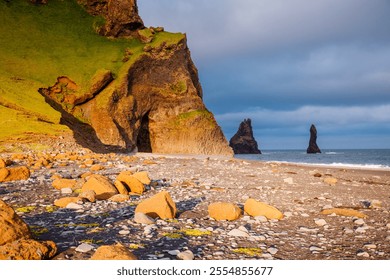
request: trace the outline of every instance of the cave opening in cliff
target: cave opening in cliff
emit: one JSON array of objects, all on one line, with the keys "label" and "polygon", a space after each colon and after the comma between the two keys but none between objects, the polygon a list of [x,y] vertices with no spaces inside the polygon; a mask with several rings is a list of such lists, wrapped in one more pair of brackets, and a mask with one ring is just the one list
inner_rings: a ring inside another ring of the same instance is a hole
[{"label": "cave opening in cliff", "polygon": [[152,151],[150,136],[149,125],[149,112],[142,117],[140,128],[138,134],[137,140],[137,144],[138,152],[140,152],[151,153]]}]

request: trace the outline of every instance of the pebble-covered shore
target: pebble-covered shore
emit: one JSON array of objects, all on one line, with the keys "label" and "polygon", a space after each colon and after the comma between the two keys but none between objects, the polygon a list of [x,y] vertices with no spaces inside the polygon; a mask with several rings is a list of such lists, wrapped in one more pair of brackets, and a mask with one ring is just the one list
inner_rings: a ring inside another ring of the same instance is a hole
[{"label": "pebble-covered shore", "polygon": [[[33,172],[28,180],[0,183],[0,198],[13,208],[29,226],[35,238],[41,240],[52,240],[57,244],[58,252],[54,259],[89,259],[96,249],[100,246],[119,242],[129,249],[140,259],[193,259],[197,260],[242,259],[390,259],[390,171],[357,170],[256,162],[226,158],[195,156],[177,156],[142,154],[131,155],[109,154],[94,154],[86,150],[74,152],[59,151],[48,153],[2,154],[1,158],[10,160],[14,166],[27,165]],[[113,182],[118,174],[124,170],[148,172],[151,182],[142,195],[130,195],[130,200],[123,202],[115,202],[108,200],[98,200],[94,203],[84,201],[66,209],[53,206],[54,200],[66,196],[78,196],[72,189],[57,190],[52,185],[54,178],[76,179],[81,185],[87,172],[103,175]],[[285,217],[280,220],[269,220],[262,216],[252,217],[244,213],[237,221],[217,221],[209,217],[207,207],[212,202],[232,202],[242,208],[249,197],[273,206],[280,210]],[[134,222],[134,211],[138,203],[164,190],[168,192],[176,204],[178,212],[175,219],[163,220],[157,219],[154,224],[146,225]],[[357,210],[368,217],[362,218],[332,214],[324,216],[320,211],[330,208],[345,208]]]}]

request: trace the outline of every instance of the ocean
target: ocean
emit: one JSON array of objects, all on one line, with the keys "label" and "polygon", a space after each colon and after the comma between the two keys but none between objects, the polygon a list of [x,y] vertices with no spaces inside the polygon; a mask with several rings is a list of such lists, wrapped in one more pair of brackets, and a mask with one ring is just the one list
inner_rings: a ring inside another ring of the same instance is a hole
[{"label": "ocean", "polygon": [[347,167],[370,169],[390,169],[390,149],[366,149],[352,150],[354,149],[340,150],[322,150],[322,154],[307,154],[305,150],[262,150],[262,154],[258,155],[253,154],[247,155],[235,155],[236,158],[252,160],[257,160],[267,162],[282,162],[315,165],[324,166]]}]

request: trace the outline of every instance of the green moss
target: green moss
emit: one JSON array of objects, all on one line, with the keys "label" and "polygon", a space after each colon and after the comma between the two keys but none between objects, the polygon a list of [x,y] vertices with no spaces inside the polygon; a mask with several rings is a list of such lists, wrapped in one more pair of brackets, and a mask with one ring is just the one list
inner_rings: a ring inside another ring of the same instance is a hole
[{"label": "green moss", "polygon": [[87,239],[86,239],[82,239],[84,240],[80,240],[80,243],[95,244],[100,244],[104,243],[104,240]]},{"label": "green moss", "polygon": [[243,254],[250,256],[261,256],[262,254],[262,250],[258,248],[237,248],[239,249],[234,249],[232,250],[234,253]]},{"label": "green moss", "polygon": [[59,208],[56,206],[52,206],[50,205],[45,207],[46,212],[51,213],[57,210]]},{"label": "green moss", "polygon": [[[102,106],[106,106],[110,100],[114,89],[122,87],[131,66],[144,55],[151,55],[142,51],[145,45],[136,39],[112,39],[101,36],[96,33],[105,23],[104,17],[90,15],[74,0],[50,0],[47,5],[33,5],[28,1],[17,0],[15,1],[0,1],[0,75],[0,141],[6,140],[12,137],[16,138],[30,134],[57,135],[64,132],[70,132],[68,128],[59,124],[61,116],[59,112],[50,107],[38,92],[38,88],[46,88],[53,85],[59,76],[66,76],[77,84],[79,90],[70,94],[77,95],[90,89],[91,79],[99,69],[106,69],[112,72],[116,79],[112,89],[99,95],[98,103]],[[149,45],[153,48],[158,48],[164,43],[167,50],[171,49],[185,38],[184,34],[178,33],[158,32],[154,34],[148,28],[140,31],[144,36],[153,36],[153,40]],[[77,112],[76,116],[81,122],[86,122],[82,112]],[[68,89],[64,86],[64,92],[58,94],[58,99],[64,99]],[[180,84],[174,86],[179,93],[184,89],[184,85]],[[132,53],[127,57],[124,63],[124,55]],[[70,111],[73,107],[68,105]]]},{"label": "green moss", "polygon": [[16,209],[15,211],[18,212],[24,213],[28,213],[36,209],[36,207],[34,206],[24,206],[26,207],[21,207]]},{"label": "green moss", "polygon": [[209,235],[213,234],[211,232],[206,230],[207,231],[196,229],[186,229],[181,231],[182,232],[186,235],[189,236],[197,236],[195,237],[200,236]]},{"label": "green moss", "polygon": [[164,236],[171,239],[179,239],[183,237],[183,235],[179,233],[175,232],[173,233],[164,233],[163,236]]},{"label": "green moss", "polygon": [[143,248],[145,248],[145,245],[143,244],[135,244],[133,243],[129,245],[129,249],[135,250]]},{"label": "green moss", "polygon": [[48,232],[49,230],[47,228],[40,226],[35,225],[31,225],[30,228],[30,230],[34,236],[38,237],[43,234]]}]

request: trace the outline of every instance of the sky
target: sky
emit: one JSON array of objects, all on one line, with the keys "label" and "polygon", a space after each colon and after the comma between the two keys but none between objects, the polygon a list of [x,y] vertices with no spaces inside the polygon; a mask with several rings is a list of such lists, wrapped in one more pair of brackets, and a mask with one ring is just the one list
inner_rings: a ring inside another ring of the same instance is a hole
[{"label": "sky", "polygon": [[310,124],[315,124],[318,132],[318,145],[323,149],[368,148],[390,148],[390,0],[180,0],[138,0],[139,12],[146,26],[164,26],[166,31],[186,33],[193,61],[198,69],[206,106],[213,113],[228,140],[235,134],[241,121],[251,117],[255,137],[261,149],[306,149],[308,145]]}]

